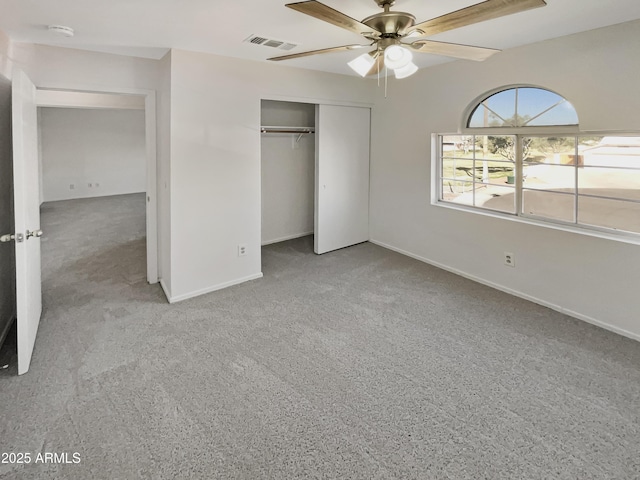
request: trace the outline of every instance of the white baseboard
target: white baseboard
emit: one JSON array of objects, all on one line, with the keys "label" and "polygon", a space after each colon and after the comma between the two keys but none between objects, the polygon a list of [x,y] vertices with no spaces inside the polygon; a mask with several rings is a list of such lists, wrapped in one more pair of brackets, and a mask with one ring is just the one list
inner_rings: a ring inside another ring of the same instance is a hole
[{"label": "white baseboard", "polygon": [[308,232],[296,234],[295,234],[267,241],[262,243],[261,246],[264,246],[289,240],[290,240],[303,237],[314,234],[314,233],[315,232],[312,231]]},{"label": "white baseboard", "polygon": [[103,192],[99,193],[93,192],[84,192],[84,194],[80,194],[75,196],[63,196],[59,198],[51,198],[43,199],[41,203],[55,202],[62,201],[74,200],[89,199],[106,197],[119,196],[139,194],[144,194],[147,192],[144,190],[140,191],[136,190],[137,191],[125,192]]},{"label": "white baseboard", "polygon": [[368,240],[372,243],[401,254],[450,272],[476,282],[543,306],[610,331],[640,342],[640,335],[580,313],[576,312],[527,294],[481,278],[476,276],[415,254],[375,240]]},{"label": "white baseboard", "polygon": [[176,296],[172,296],[168,295],[168,299],[171,304],[181,301],[196,297],[201,295],[209,293],[249,281],[257,279],[264,277],[261,271],[260,273],[241,278],[206,288],[192,292]]}]

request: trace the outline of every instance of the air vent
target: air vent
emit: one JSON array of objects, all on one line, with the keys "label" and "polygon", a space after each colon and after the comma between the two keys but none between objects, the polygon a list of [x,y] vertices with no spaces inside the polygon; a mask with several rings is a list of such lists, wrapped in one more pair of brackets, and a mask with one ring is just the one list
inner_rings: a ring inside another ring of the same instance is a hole
[{"label": "air vent", "polygon": [[288,51],[293,49],[298,46],[297,44],[289,43],[282,41],[268,38],[261,36],[256,35],[252,35],[243,41],[245,42],[264,46]]},{"label": "air vent", "polygon": [[267,41],[263,43],[263,45],[269,47],[278,48],[284,44],[284,42],[272,40],[267,40]]}]

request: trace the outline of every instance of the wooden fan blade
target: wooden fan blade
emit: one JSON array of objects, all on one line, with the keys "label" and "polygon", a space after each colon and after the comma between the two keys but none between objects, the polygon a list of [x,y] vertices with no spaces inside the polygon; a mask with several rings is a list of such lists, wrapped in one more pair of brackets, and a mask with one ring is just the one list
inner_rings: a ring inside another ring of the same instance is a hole
[{"label": "wooden fan blade", "polygon": [[500,51],[500,50],[486,48],[480,47],[449,43],[425,40],[415,42],[411,44],[403,44],[419,52],[447,56],[462,59],[478,61],[482,61]]},{"label": "wooden fan blade", "polygon": [[420,31],[424,36],[429,36],[458,28],[509,15],[535,8],[541,7],[546,5],[545,0],[488,0],[415,25],[410,31]]},{"label": "wooden fan blade", "polygon": [[381,54],[377,56],[375,64],[372,67],[369,71],[365,76],[369,76],[372,75],[377,74],[383,69],[384,65],[384,55]]},{"label": "wooden fan blade", "polygon": [[372,45],[362,45],[357,44],[353,45],[348,45],[317,50],[304,52],[293,54],[276,57],[266,59],[272,61],[277,61],[286,60],[304,57],[318,54],[331,53],[340,51],[353,50],[363,48],[370,48]]},{"label": "wooden fan blade", "polygon": [[332,8],[317,1],[313,0],[287,4],[286,6],[300,12],[332,24],[358,34],[371,33],[375,33],[380,34],[380,32],[342,13]]}]

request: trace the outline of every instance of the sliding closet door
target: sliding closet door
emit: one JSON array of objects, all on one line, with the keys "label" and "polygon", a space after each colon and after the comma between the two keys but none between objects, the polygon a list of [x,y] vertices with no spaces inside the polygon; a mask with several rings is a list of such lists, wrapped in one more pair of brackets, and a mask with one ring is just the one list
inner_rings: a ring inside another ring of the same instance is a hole
[{"label": "sliding closet door", "polygon": [[316,112],[316,161],[315,212],[315,253],[320,254],[367,241],[369,237],[369,174],[370,140],[370,108],[318,105]]}]

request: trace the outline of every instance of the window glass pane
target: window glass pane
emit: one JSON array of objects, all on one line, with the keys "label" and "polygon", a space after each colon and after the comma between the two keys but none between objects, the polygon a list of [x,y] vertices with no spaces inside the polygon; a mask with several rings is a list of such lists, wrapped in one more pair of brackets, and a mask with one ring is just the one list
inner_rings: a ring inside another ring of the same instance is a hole
[{"label": "window glass pane", "polygon": [[580,153],[583,158],[583,162],[585,166],[595,166],[625,168],[640,168],[640,137],[579,137],[579,144]]},{"label": "window glass pane", "polygon": [[473,184],[469,182],[458,181],[450,179],[443,179],[441,189],[442,200],[448,201],[460,204],[472,206],[473,204]]},{"label": "window glass pane", "polygon": [[551,192],[530,190],[526,189],[523,192],[523,213],[529,215],[569,222],[575,222],[575,195]]},{"label": "window glass pane", "polygon": [[525,148],[523,157],[526,165],[548,164],[559,165],[575,165],[576,161],[575,148],[575,137],[523,137],[523,145]]},{"label": "window glass pane", "polygon": [[456,159],[444,158],[442,162],[442,177],[445,178],[454,179],[464,181],[472,181],[473,177],[473,167],[474,165],[473,160]]},{"label": "window glass pane", "polygon": [[524,167],[523,172],[524,188],[558,191],[575,194],[576,174],[575,167],[571,166],[553,165],[539,164],[541,165],[528,165]]},{"label": "window glass pane", "polygon": [[526,118],[531,118],[552,107],[564,99],[560,96],[547,90],[536,88],[519,87],[518,90],[518,114]]},{"label": "window glass pane", "polygon": [[640,201],[640,169],[636,170],[631,169],[615,168],[584,167],[579,169],[578,176],[578,183],[579,193],[584,195],[597,196]]},{"label": "window glass pane", "polygon": [[481,152],[477,152],[476,157],[488,160],[508,161],[512,163],[515,159],[515,136],[487,136],[486,145],[483,150],[486,150],[486,156],[483,151]]},{"label": "window glass pane", "polygon": [[474,144],[474,136],[468,135],[463,136],[442,136],[442,155],[446,157],[467,158],[473,158]]},{"label": "window glass pane", "polygon": [[573,107],[560,96],[547,90],[536,88],[518,88],[518,114],[519,126],[565,125],[573,125],[578,123],[577,115]]},{"label": "window glass pane", "polygon": [[578,200],[579,211],[578,216],[578,222],[581,224],[597,226],[622,230],[631,232],[640,233],[640,203],[591,197],[580,196]]},{"label": "window glass pane", "polygon": [[528,121],[525,126],[543,126],[566,125],[578,125],[578,119],[577,114],[573,106],[569,102],[565,101],[550,110]]},{"label": "window glass pane", "polygon": [[515,188],[507,186],[487,185],[489,186],[476,184],[475,206],[508,213],[515,213]]},{"label": "window glass pane", "polygon": [[488,122],[489,126],[516,126],[515,121],[516,93],[516,89],[509,89],[495,94],[488,98],[483,103],[488,109]]},{"label": "window glass pane", "polygon": [[476,170],[479,175],[478,182],[499,186],[511,185],[515,185],[515,172],[512,164],[503,163],[501,165],[497,162],[488,162],[488,167],[487,169],[488,175],[484,176],[484,168],[481,166],[486,162],[476,162],[477,164]]},{"label": "window glass pane", "polygon": [[471,128],[492,127],[518,127],[564,125],[575,125],[579,124],[577,114],[573,106],[565,99],[559,95],[544,89],[529,87],[518,87],[499,92],[487,98],[476,107],[470,117],[467,125]]},{"label": "window glass pane", "polygon": [[489,127],[489,111],[484,105],[480,104],[476,108],[472,114],[468,123],[468,127],[475,128]]},{"label": "window glass pane", "polygon": [[515,137],[511,136],[476,136],[476,158],[475,167],[476,181],[486,184],[491,184],[501,186],[510,184],[514,184],[515,166],[514,160],[515,156]]},{"label": "window glass pane", "polygon": [[586,151],[595,147],[598,147],[602,141],[606,137],[600,136],[579,136],[578,139],[578,145],[579,153],[582,154]]}]

